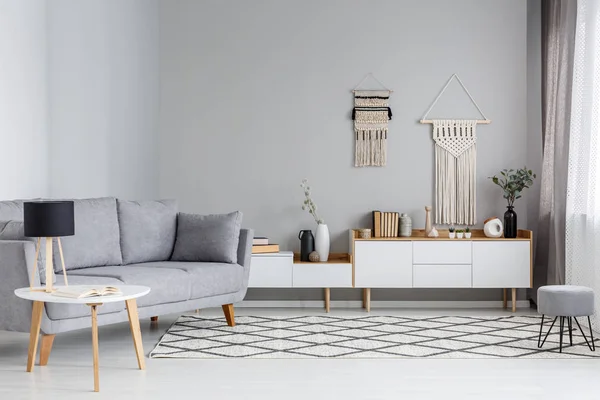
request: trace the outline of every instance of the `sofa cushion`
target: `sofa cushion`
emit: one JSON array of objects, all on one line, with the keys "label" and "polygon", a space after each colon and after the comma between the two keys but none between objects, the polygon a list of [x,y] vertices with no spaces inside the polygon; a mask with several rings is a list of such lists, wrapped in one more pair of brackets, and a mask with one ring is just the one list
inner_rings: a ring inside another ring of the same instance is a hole
[{"label": "sofa cushion", "polygon": [[[115,198],[96,198],[94,199],[82,199],[74,200],[75,235],[61,238],[66,267],[67,270],[110,265],[118,265],[122,263],[119,235],[116,200]],[[57,245],[56,245],[54,259],[59,260]],[[55,271],[59,273],[61,266],[55,264]]]},{"label": "sofa cushion", "polygon": [[23,221],[23,200],[14,200],[10,201],[0,201],[0,221],[9,221],[13,220],[18,221]]},{"label": "sofa cushion", "polygon": [[[45,303],[46,311],[49,318],[54,320],[84,317],[89,317],[91,314],[90,306],[85,305],[65,304],[57,303]],[[123,285],[123,282],[114,278],[90,276],[79,276],[68,273],[67,277],[70,285],[96,285],[100,286],[117,285]],[[123,311],[125,308],[125,302],[110,302],[96,308],[99,314],[105,314]],[[64,275],[58,274],[58,285],[64,285]]]},{"label": "sofa cushion", "polygon": [[179,213],[177,220],[177,236],[171,261],[215,262],[220,263],[236,263],[242,217],[242,213],[238,211],[227,214],[215,215],[203,215]]},{"label": "sofa cushion", "polygon": [[[0,240],[8,240],[29,241],[34,242],[37,246],[37,238],[29,237],[24,236],[24,223],[21,221],[12,220],[10,221],[0,221]],[[44,252],[45,244],[45,240],[41,245],[38,260],[38,270],[41,284],[43,285],[46,283],[45,250]],[[53,281],[54,283],[56,281],[56,277],[54,274]]]},{"label": "sofa cushion", "polygon": [[244,276],[244,271],[243,267],[237,264],[229,263],[211,263],[189,262],[170,261],[166,262],[157,262],[138,264],[134,265],[149,268],[167,268],[181,270],[186,272],[191,286],[191,299],[195,299],[236,292],[242,289]]},{"label": "sofa cushion", "polygon": [[124,264],[140,263],[151,261],[164,261],[169,259],[172,253],[175,241],[177,225],[177,202],[173,200],[147,201],[126,201],[117,199],[117,205],[119,224],[121,251]]},{"label": "sofa cushion", "polygon": [[138,265],[118,266],[110,266],[80,269],[68,272],[69,277],[76,275],[87,276],[108,277],[117,279],[129,285],[140,285],[150,287],[151,289],[150,293],[137,299],[137,303],[139,307],[143,307],[155,305],[190,300],[190,281],[188,273],[180,269],[147,267],[142,264]]}]

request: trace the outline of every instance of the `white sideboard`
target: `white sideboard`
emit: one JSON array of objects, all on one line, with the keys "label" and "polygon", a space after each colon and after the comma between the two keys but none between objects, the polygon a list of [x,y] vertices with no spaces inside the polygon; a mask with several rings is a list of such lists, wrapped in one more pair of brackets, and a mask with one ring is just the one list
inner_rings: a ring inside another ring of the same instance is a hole
[{"label": "white sideboard", "polygon": [[291,251],[269,254],[256,254],[252,256],[249,287],[254,288],[323,288],[325,295],[325,308],[329,312],[330,288],[363,288],[363,305],[369,312],[371,288],[504,288],[504,308],[507,304],[507,288],[512,288],[512,310],[516,308],[516,288],[532,288],[532,231],[520,230],[516,239],[492,239],[485,237],[481,231],[475,230],[471,239],[448,239],[446,231],[440,231],[440,238],[426,238],[422,230],[414,230],[412,237],[398,238],[378,238],[360,239],[356,230],[350,230],[350,254],[332,255],[327,263],[300,262]]}]

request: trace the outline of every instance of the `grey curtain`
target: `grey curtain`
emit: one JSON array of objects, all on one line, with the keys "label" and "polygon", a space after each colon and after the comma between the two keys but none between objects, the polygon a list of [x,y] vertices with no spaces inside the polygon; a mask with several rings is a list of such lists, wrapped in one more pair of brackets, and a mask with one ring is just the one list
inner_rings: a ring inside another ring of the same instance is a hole
[{"label": "grey curtain", "polygon": [[541,6],[542,24],[542,136],[543,150],[539,215],[535,258],[534,281],[534,288],[547,284],[565,284],[565,227],[568,169],[568,160],[572,86],[577,4],[576,0],[542,0]]}]

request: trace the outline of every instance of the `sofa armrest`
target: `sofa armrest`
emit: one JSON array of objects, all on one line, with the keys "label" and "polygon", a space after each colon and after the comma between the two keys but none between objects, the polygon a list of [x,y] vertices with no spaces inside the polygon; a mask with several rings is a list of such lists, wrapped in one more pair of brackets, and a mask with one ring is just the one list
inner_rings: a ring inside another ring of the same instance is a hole
[{"label": "sofa armrest", "polygon": [[[0,330],[8,330],[24,332],[28,332],[30,328],[31,315],[33,302],[16,297],[14,290],[20,288],[30,286],[30,278],[33,271],[35,260],[35,246],[34,242],[28,241],[7,241],[1,240],[0,246]],[[33,285],[40,286],[39,274],[35,274]]]},{"label": "sofa armrest", "polygon": [[237,253],[238,264],[245,268],[249,270],[251,260],[253,237],[254,239],[254,231],[251,229],[241,229],[240,232],[239,243]]}]

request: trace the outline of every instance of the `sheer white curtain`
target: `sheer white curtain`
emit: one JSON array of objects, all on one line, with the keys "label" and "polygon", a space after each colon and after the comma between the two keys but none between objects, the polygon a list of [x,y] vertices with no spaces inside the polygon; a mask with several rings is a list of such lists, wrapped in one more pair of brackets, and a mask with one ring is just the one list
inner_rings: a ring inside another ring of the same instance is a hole
[{"label": "sheer white curtain", "polygon": [[574,63],[569,158],[569,168],[566,211],[566,284],[584,285],[594,289],[596,297],[596,313],[592,323],[595,329],[600,329],[600,108],[600,0],[578,0]]}]

